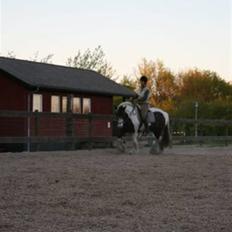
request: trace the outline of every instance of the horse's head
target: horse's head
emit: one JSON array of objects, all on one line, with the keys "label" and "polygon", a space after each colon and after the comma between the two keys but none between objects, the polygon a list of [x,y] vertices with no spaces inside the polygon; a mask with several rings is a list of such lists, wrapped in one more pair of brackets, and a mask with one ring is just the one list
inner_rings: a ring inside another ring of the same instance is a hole
[{"label": "horse's head", "polygon": [[123,102],[120,104],[119,105],[117,108],[116,114],[117,118],[119,118],[124,119],[129,117],[129,119],[132,114],[134,109],[135,109],[133,104],[130,102],[124,101],[126,102]]},{"label": "horse's head", "polygon": [[116,111],[116,115],[117,117],[121,117],[125,116],[125,115],[128,111],[128,106],[131,104],[128,102],[123,102],[119,104]]},{"label": "horse's head", "polygon": [[125,106],[120,105],[117,107],[116,114],[117,118],[123,118],[123,117],[125,113]]},{"label": "horse's head", "polygon": [[135,120],[137,116],[137,110],[135,106],[130,102],[122,102],[117,108],[116,114],[117,118],[117,126],[120,131],[124,131],[122,133],[130,132],[134,132],[135,130],[138,126],[134,124],[138,124],[138,120]]}]

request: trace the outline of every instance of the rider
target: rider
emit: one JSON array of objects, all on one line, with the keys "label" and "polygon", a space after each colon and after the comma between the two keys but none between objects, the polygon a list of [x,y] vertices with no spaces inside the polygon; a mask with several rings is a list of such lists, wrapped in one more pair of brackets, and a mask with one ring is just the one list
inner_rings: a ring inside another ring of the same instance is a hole
[{"label": "rider", "polygon": [[139,105],[140,105],[142,117],[142,120],[144,124],[145,128],[145,132],[148,132],[147,113],[148,115],[149,103],[148,103],[150,96],[150,91],[147,86],[147,84],[148,78],[145,76],[141,76],[140,81],[140,89],[138,93],[136,98]]}]

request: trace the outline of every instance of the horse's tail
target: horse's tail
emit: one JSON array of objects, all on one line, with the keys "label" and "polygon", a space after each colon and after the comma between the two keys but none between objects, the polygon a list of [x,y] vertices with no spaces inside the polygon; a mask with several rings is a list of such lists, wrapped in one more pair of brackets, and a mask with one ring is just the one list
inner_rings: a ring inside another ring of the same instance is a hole
[{"label": "horse's tail", "polygon": [[162,141],[162,145],[165,147],[172,146],[172,140],[171,136],[170,129],[169,125],[165,125],[163,137]]},{"label": "horse's tail", "polygon": [[168,119],[167,125],[166,123],[164,130],[163,139],[162,141],[163,145],[163,146],[168,147],[168,146],[171,147],[172,145],[172,138],[170,128],[170,124]]},{"label": "horse's tail", "polygon": [[167,113],[166,117],[166,121],[165,126],[163,130],[162,140],[161,142],[163,147],[169,147],[167,146],[171,147],[172,145],[172,139],[170,129],[170,123],[169,116]]}]

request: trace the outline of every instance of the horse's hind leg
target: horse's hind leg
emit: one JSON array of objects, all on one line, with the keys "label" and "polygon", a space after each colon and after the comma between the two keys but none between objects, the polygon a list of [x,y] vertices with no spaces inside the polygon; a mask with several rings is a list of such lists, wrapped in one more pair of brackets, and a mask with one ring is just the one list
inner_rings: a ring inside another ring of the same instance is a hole
[{"label": "horse's hind leg", "polygon": [[150,154],[159,154],[161,151],[160,145],[158,140],[154,134],[153,137],[154,138],[151,145]]}]

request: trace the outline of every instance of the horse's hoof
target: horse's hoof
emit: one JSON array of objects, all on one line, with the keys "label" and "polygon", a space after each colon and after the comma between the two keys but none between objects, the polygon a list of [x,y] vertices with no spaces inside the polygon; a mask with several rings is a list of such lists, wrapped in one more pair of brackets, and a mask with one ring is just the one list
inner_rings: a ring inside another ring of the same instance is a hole
[{"label": "horse's hoof", "polygon": [[162,151],[158,148],[151,148],[150,153],[150,154],[155,155],[159,155],[161,152]]},{"label": "horse's hoof", "polygon": [[160,155],[162,153],[158,152],[150,152],[151,155]]},{"label": "horse's hoof", "polygon": [[132,150],[128,152],[129,155],[136,154],[138,154],[138,150]]}]

